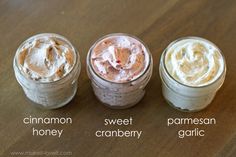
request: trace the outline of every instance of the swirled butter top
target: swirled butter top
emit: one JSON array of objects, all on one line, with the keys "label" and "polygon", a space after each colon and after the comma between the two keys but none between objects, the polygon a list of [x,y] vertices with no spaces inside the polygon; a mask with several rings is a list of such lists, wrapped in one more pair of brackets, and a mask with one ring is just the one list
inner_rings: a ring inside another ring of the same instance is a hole
[{"label": "swirled butter top", "polygon": [[224,70],[224,60],[221,54],[219,49],[214,45],[206,40],[195,38],[191,39],[183,39],[175,43],[169,47],[166,53],[165,58],[165,65],[169,73],[173,78],[186,85],[193,86],[203,86],[211,83],[215,81],[221,75]]},{"label": "swirled butter top", "polygon": [[39,81],[42,82],[49,82],[59,80],[70,72],[75,62],[75,53],[69,45],[63,40],[56,37],[48,36],[40,36],[25,43],[19,51],[17,58],[18,60],[19,68],[25,76],[33,80]]},{"label": "swirled butter top", "polygon": [[141,42],[134,38],[128,36],[124,36],[111,36],[104,39],[97,43],[94,47],[91,53],[91,62],[94,70],[98,74],[105,79],[110,81],[115,82],[121,83],[131,81],[139,77],[145,70],[149,62],[149,55],[146,48]]}]

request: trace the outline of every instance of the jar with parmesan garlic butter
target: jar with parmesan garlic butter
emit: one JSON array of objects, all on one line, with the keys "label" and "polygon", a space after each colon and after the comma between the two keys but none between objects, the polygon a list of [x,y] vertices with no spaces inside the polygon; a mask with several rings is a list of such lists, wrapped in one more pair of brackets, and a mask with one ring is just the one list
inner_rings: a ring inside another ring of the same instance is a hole
[{"label": "jar with parmesan garlic butter", "polygon": [[64,37],[60,35],[51,33],[44,33],[42,34],[34,35],[22,43],[17,50],[14,58],[13,65],[14,70],[16,79],[23,89],[26,96],[37,106],[48,109],[53,109],[61,107],[65,105],[75,96],[77,89],[77,82],[80,72],[81,66],[79,53],[71,43]]},{"label": "jar with parmesan garlic butter", "polygon": [[209,41],[205,39],[197,37],[186,37],[175,40],[167,47],[162,54],[160,61],[159,71],[162,82],[162,89],[163,95],[169,104],[174,107],[182,111],[198,111],[203,109],[209,105],[212,101],[216,93],[220,88],[225,80],[226,70],[226,65],[224,57],[220,49],[216,45]]}]

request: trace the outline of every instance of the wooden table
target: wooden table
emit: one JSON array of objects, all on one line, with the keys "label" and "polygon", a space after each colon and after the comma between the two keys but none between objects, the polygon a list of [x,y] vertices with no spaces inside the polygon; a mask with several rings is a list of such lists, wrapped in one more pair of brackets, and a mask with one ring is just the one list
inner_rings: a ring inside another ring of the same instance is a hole
[{"label": "wooden table", "polygon": [[[52,152],[57,151],[72,154],[72,156],[91,157],[96,156],[101,157],[131,157],[152,157],[156,156],[167,157],[231,157],[236,156],[236,76],[236,28],[236,0],[197,0],[193,1],[187,0],[174,0],[170,1],[164,0],[151,1],[141,0],[122,0],[118,1],[110,0],[101,1],[83,0],[78,1],[56,0],[43,0],[39,1],[27,0],[0,0],[0,74],[0,154],[5,157],[13,156],[12,152]],[[78,91],[74,99],[65,107],[55,110],[42,110],[31,105],[16,80],[13,72],[12,63],[15,52],[19,45],[30,36],[44,32],[52,32],[60,34],[68,38],[75,46],[81,55],[82,69],[80,77]],[[227,62],[227,74],[225,82],[210,106],[201,112],[193,113],[185,113],[175,110],[167,104],[162,95],[160,78],[158,72],[160,54],[171,41],[183,36],[201,36],[217,44],[224,54]],[[146,89],[147,93],[143,100],[133,108],[122,110],[113,110],[106,107],[95,98],[87,75],[85,62],[87,53],[91,45],[101,36],[115,32],[122,32],[135,35],[144,41],[148,46],[153,56],[154,62],[154,69],[152,78]],[[218,121],[216,125],[198,127],[205,130],[205,137],[187,137],[179,140],[177,133],[180,129],[194,128],[196,126],[167,126],[167,118],[179,118],[181,117],[195,118],[206,117],[213,117]],[[95,137],[95,130],[110,130],[119,128],[126,130],[143,130],[141,139],[129,138],[101,138]],[[23,117],[35,117],[71,117],[73,121],[72,125],[23,125]],[[39,128],[55,128],[64,130],[62,137],[42,136],[32,136],[32,127]],[[104,126],[104,118],[128,118],[133,117],[133,126]]]}]

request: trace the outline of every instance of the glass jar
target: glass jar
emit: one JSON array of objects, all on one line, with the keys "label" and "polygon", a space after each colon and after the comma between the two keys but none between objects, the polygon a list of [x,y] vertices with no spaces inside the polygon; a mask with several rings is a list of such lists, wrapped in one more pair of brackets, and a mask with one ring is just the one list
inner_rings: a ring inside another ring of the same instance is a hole
[{"label": "glass jar", "polygon": [[[209,41],[205,39],[197,37],[185,37],[176,40],[169,44],[162,54],[160,61],[159,72],[162,82],[162,92],[164,97],[168,103],[169,104],[173,107],[181,111],[192,112],[199,111],[203,109],[209,105],[212,101],[213,100],[216,93],[220,88],[222,85],[225,79],[226,71],[226,66],[224,58],[220,50],[216,45]],[[208,84],[201,86],[191,86],[183,83],[178,80],[175,79],[168,71],[166,66],[165,61],[166,54],[171,47],[178,42],[187,39],[194,39],[206,42],[218,50],[218,52],[222,55],[223,63],[223,70],[219,77],[212,82]]]},{"label": "glass jar", "polygon": [[[142,41],[135,37],[127,34],[121,33],[115,33],[113,34],[109,34],[97,40],[90,49],[87,56],[87,72],[92,84],[93,90],[96,96],[102,103],[111,108],[116,109],[121,109],[128,108],[138,103],[143,97],[145,93],[144,89],[151,77],[152,73],[153,64],[152,57],[147,47]],[[92,65],[91,60],[91,55],[95,46],[101,41],[106,38],[113,37],[115,36],[121,36],[130,37],[136,40],[142,44],[145,48],[148,54],[148,62],[146,67],[144,70],[136,79],[125,82],[114,82],[106,79],[97,74]]]},{"label": "glass jar", "polygon": [[[72,99],[75,95],[77,90],[77,82],[80,72],[81,68],[80,57],[78,52],[74,46],[64,37],[60,35],[51,33],[41,33],[43,34],[38,34],[31,37],[22,43],[17,50],[14,58],[13,65],[14,70],[16,79],[23,89],[23,90],[25,94],[33,103],[36,106],[48,109],[53,109],[61,107],[65,105],[72,100]],[[44,37],[52,37],[60,40],[64,42],[70,47],[73,52],[75,57],[74,62],[74,63],[71,70],[61,78],[55,81],[43,82],[37,81],[32,79],[25,76],[18,62],[18,56],[23,46],[27,43],[31,42],[32,40],[41,38]]]}]

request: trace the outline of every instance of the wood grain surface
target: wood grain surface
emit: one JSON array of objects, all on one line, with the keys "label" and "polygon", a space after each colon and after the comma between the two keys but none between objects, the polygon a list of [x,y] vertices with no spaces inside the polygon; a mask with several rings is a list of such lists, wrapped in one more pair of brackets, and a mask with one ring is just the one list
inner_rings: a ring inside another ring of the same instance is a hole
[{"label": "wood grain surface", "polygon": [[[37,0],[0,0],[0,7],[0,136],[0,155],[6,157],[11,156],[12,152],[41,151],[48,151],[71,152],[72,156],[83,157],[210,157],[236,157],[236,46],[236,0],[157,0],[153,1],[141,0],[106,0],[102,1],[90,0]],[[34,107],[24,94],[22,89],[15,79],[12,63],[15,52],[18,47],[24,40],[33,35],[45,32],[51,32],[60,34],[68,38],[79,51],[81,56],[82,68],[80,77],[78,91],[74,99],[66,106],[56,110],[44,110]],[[167,104],[162,95],[161,88],[161,83],[158,72],[160,54],[171,41],[183,36],[200,36],[213,42],[223,51],[227,64],[227,74],[225,82],[212,103],[205,110],[195,113],[183,113],[174,109]],[[113,110],[106,107],[95,98],[86,73],[86,55],[91,45],[101,36],[115,32],[120,32],[132,34],[138,37],[147,44],[153,56],[154,64],[153,75],[146,89],[146,94],[142,101],[132,108],[123,110]],[[217,124],[210,126],[198,126],[206,132],[204,137],[188,137],[180,140],[177,135],[177,130],[194,128],[196,126],[167,126],[167,118],[186,117],[192,118],[209,117],[216,118]],[[139,140],[132,138],[97,138],[94,134],[97,129],[110,130],[118,128],[128,130],[142,130],[143,134]],[[72,125],[59,125],[47,126],[41,125],[24,125],[22,119],[30,116],[35,117],[70,117],[74,120]],[[65,129],[61,138],[46,136],[42,137],[32,135],[32,127],[39,128],[50,128]],[[104,118],[128,118],[133,116],[133,126],[104,126]]]}]

